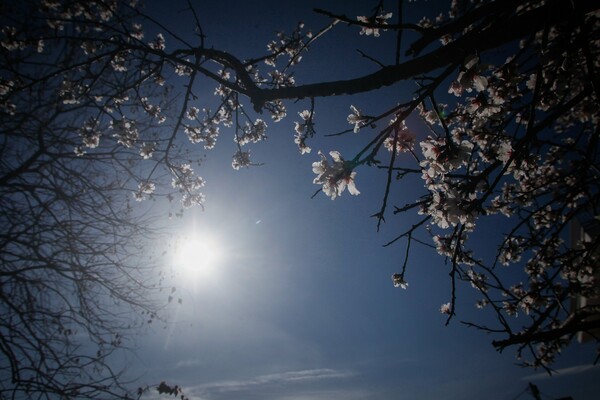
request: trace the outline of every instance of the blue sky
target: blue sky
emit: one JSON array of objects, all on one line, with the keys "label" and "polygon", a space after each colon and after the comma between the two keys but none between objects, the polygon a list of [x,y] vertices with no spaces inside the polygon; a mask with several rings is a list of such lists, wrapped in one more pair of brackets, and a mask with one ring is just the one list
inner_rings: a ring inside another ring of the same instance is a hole
[{"label": "blue sky", "polygon": [[[555,365],[560,373],[550,379],[543,372],[517,368],[511,348],[499,355],[491,345],[492,337],[461,325],[458,320],[488,317],[474,308],[475,294],[468,286],[461,287],[457,319],[447,327],[438,307],[450,299],[450,284],[443,259],[426,247],[413,246],[407,276],[409,290],[394,289],[389,276],[401,269],[405,245],[381,247],[415,219],[414,213],[389,218],[380,233],[376,233],[376,221],[368,216],[378,211],[385,186],[385,173],[359,168],[356,183],[361,194],[355,197],[345,193],[333,202],[323,194],[310,198],[318,187],[312,183],[311,163],[317,160],[316,150],[337,150],[351,158],[368,139],[368,132],[331,138],[322,136],[348,129],[346,117],[352,104],[373,115],[409,96],[415,87],[409,83],[354,97],[316,100],[317,139],[310,143],[312,154],[300,156],[293,141],[293,122],[308,103],[288,104],[288,117],[278,124],[267,120],[269,141],[251,147],[254,160],[265,165],[235,172],[231,167],[231,156],[235,150],[231,132],[223,130],[216,147],[197,172],[206,179],[206,211],[190,210],[179,223],[182,232],[196,230],[216,237],[226,254],[209,276],[178,275],[176,283],[184,304],[173,308],[168,323],[139,337],[136,353],[127,355],[131,375],[142,376],[140,383],[152,384],[164,380],[184,387],[189,398],[206,400],[429,399],[511,399],[519,396],[531,380],[550,398],[572,395],[576,400],[589,399],[600,390],[599,369],[587,365],[594,357],[590,346],[574,344]],[[375,2],[310,1],[200,2],[197,7],[209,45],[246,57],[262,55],[277,30],[291,30],[300,19],[316,31],[328,21],[310,12],[315,6],[351,16],[367,14]],[[358,36],[356,28],[339,26],[304,57],[295,78],[302,83],[354,77],[374,70],[377,66],[357,54],[356,48],[393,60],[393,36],[376,39]],[[179,31],[189,35],[193,28],[191,19],[180,12],[185,3],[148,1],[148,9]],[[395,186],[391,201],[402,205],[420,192],[419,180]],[[440,1],[407,3],[415,14],[431,13]],[[199,107],[211,105],[211,85],[198,102]],[[426,135],[416,122],[411,128]],[[494,233],[483,231],[481,242]]]}]

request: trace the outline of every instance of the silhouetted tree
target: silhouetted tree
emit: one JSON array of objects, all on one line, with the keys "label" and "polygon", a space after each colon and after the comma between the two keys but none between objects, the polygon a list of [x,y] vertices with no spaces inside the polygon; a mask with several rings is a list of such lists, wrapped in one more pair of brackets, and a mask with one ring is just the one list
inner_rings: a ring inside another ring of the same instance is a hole
[{"label": "silhouetted tree", "polygon": [[[132,329],[155,319],[160,304],[152,293],[159,288],[160,278],[148,244],[158,233],[141,207],[131,208],[130,188],[138,186],[139,152],[127,147],[137,143],[135,136],[150,129],[153,124],[138,117],[132,122],[115,117],[100,123],[100,117],[110,117],[108,107],[128,107],[124,99],[132,89],[140,93],[143,72],[117,73],[110,59],[94,58],[90,49],[81,49],[79,40],[87,34],[66,20],[63,30],[46,17],[55,6],[51,3],[23,3],[1,4],[0,92],[0,354],[0,398],[94,398],[122,396],[125,392],[123,371],[110,361],[111,354],[126,346],[126,337]],[[92,27],[97,24],[118,25],[118,21],[107,18],[105,5],[82,2],[76,5],[85,15],[73,12],[69,19],[88,18],[81,26],[92,28],[87,33],[99,41],[110,40],[111,35]],[[99,133],[108,129],[116,139],[99,141]],[[77,44],[68,40],[69,35],[78,36]],[[95,150],[83,156],[84,148]]]}]

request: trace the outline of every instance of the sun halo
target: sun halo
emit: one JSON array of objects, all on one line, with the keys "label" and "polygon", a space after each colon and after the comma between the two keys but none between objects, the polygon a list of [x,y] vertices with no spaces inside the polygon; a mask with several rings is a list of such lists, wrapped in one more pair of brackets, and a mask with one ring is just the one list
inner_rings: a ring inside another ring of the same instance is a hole
[{"label": "sun halo", "polygon": [[182,271],[185,276],[191,278],[197,275],[210,275],[215,271],[216,267],[222,260],[224,255],[220,245],[216,239],[210,235],[206,234],[202,235],[198,234],[193,234],[182,238],[178,241],[175,252],[175,265],[178,270]]}]

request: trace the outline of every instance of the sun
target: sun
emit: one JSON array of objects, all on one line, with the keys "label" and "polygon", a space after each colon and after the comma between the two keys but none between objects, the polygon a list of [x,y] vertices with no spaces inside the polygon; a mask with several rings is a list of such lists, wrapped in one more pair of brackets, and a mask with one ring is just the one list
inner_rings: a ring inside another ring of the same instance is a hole
[{"label": "sun", "polygon": [[177,269],[183,272],[186,277],[194,277],[200,275],[208,276],[214,273],[217,266],[223,259],[223,251],[218,241],[214,236],[207,234],[192,234],[181,238],[176,245],[175,252],[174,262]]}]

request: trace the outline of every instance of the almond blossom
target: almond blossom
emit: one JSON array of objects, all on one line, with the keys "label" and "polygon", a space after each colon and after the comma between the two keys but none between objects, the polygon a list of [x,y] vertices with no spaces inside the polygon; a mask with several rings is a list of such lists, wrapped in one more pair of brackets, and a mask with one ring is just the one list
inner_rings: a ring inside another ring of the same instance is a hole
[{"label": "almond blossom", "polygon": [[311,148],[306,144],[306,139],[313,136],[315,132],[313,118],[315,113],[308,110],[303,111],[298,113],[301,118],[302,118],[303,122],[295,122],[295,126],[294,130],[296,131],[294,142],[297,144],[301,154],[306,154],[311,152]]},{"label": "almond blossom", "polygon": [[248,151],[243,151],[239,150],[234,154],[232,162],[232,168],[236,170],[238,170],[243,167],[247,167],[251,165],[250,152]]},{"label": "almond blossom", "polygon": [[403,275],[401,274],[396,273],[392,275],[392,279],[394,287],[398,287],[403,289],[407,289],[408,285],[408,284],[404,279]]},{"label": "almond blossom", "polygon": [[253,124],[247,123],[246,124],[241,135],[236,135],[233,140],[241,146],[243,146],[249,143],[256,143],[263,140],[267,139],[266,132],[267,124],[261,119],[257,119]]},{"label": "almond blossom", "polygon": [[[357,16],[357,20],[366,24],[379,25],[386,25],[388,20],[393,16],[393,13],[389,13],[381,14],[377,16],[371,18],[364,16]],[[370,26],[362,26],[359,34],[368,36],[372,35],[375,37],[379,37],[380,35],[378,27]]]},{"label": "almond blossom", "polygon": [[404,121],[402,121],[400,126],[398,129],[394,129],[392,133],[387,137],[383,143],[383,145],[388,151],[392,152],[395,144],[396,152],[398,154],[402,152],[409,152],[413,150],[415,144],[416,138],[414,134],[407,128]]},{"label": "almond blossom", "polygon": [[154,192],[156,188],[154,183],[150,182],[142,182],[138,184],[138,189],[137,191],[133,193],[133,195],[136,201],[142,201],[146,199],[146,195],[150,195]]},{"label": "almond blossom", "polygon": [[340,195],[347,188],[350,195],[356,195],[360,194],[354,183],[356,172],[352,171],[354,167],[354,163],[343,159],[340,153],[332,150],[329,154],[334,162],[330,164],[325,156],[320,151],[319,153],[321,160],[312,164],[313,171],[317,176],[312,183],[322,185],[323,192],[333,200]]},{"label": "almond blossom", "polygon": [[440,312],[443,314],[450,314],[451,312],[451,303],[444,303],[446,304],[442,304],[440,308]]},{"label": "almond blossom", "polygon": [[348,115],[347,120],[349,124],[354,125],[354,133],[358,133],[361,127],[365,126],[367,124],[368,118],[367,118],[363,116],[361,111],[354,106],[352,104],[350,107],[352,113]]},{"label": "almond blossom", "polygon": [[140,152],[140,156],[144,159],[148,159],[152,158],[153,153],[155,152],[157,147],[157,143],[155,142],[145,142],[141,144]]},{"label": "almond blossom", "polygon": [[457,85],[468,92],[471,92],[473,88],[480,92],[485,90],[488,85],[488,79],[480,74],[487,69],[483,65],[479,64],[479,57],[473,55],[467,59],[464,65],[464,71],[460,72],[457,79],[453,85],[454,89],[452,91],[455,95],[459,96],[462,90],[457,88]]}]

